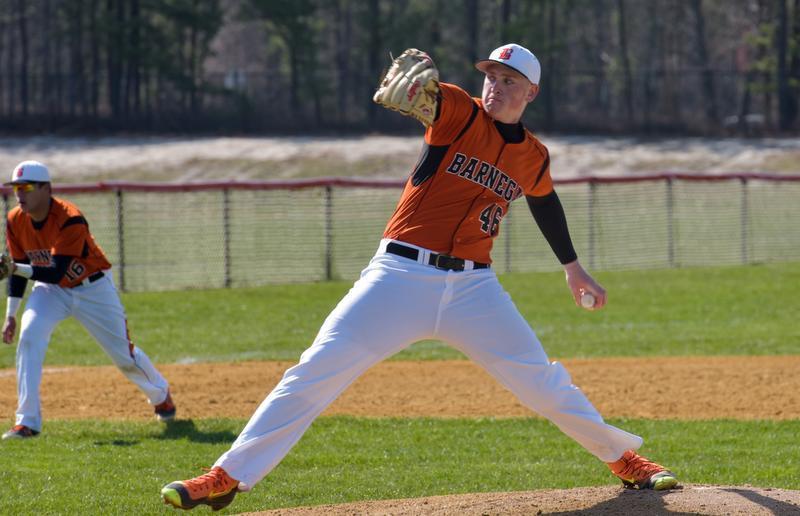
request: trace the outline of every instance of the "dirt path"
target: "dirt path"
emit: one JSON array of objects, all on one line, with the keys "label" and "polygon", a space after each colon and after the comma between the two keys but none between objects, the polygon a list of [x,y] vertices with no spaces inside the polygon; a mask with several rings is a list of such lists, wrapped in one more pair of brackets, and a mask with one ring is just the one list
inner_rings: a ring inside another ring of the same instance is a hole
[{"label": "dirt path", "polygon": [[[0,169],[10,171],[20,160],[35,159],[46,162],[58,183],[109,181],[153,181],[254,180],[330,176],[359,176],[393,178],[405,178],[416,162],[422,143],[422,133],[410,136],[392,136],[370,135],[334,138],[309,136],[297,137],[218,137],[214,138],[148,137],[71,138],[50,136],[36,137],[0,137]],[[800,156],[800,141],[796,138],[734,139],[676,138],[653,140],[630,138],[539,134],[550,153],[554,178],[559,179],[581,176],[614,176],[673,171],[691,172],[705,174],[743,172],[797,173]]]},{"label": "dirt path", "polygon": [[[800,379],[796,373],[800,368],[800,356],[776,357],[675,357],[644,359],[624,358],[563,361],[573,378],[605,417],[667,418],[684,420],[718,418],[747,419],[800,419]],[[354,383],[325,413],[385,417],[441,417],[528,416],[532,413],[517,402],[516,398],[476,365],[466,361],[433,361],[415,362],[389,361],[379,364]],[[292,362],[243,362],[160,366],[169,381],[182,418],[224,417],[248,418]],[[94,367],[46,368],[42,386],[43,410],[45,419],[115,418],[134,419],[153,417],[141,393],[112,366]],[[17,405],[14,370],[0,370],[0,415],[10,420]]]}]

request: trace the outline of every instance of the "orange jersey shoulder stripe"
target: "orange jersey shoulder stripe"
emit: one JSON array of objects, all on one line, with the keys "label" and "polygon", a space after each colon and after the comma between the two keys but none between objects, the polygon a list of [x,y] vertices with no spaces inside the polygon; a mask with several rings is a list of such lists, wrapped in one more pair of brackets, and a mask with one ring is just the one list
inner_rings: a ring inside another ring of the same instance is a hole
[{"label": "orange jersey shoulder stripe", "polygon": [[442,83],[439,118],[425,132],[425,147],[415,170],[406,184],[399,203],[384,232],[384,237],[404,241],[439,252],[479,262],[491,263],[490,254],[494,238],[499,234],[499,226],[512,201],[524,195],[543,196],[553,191],[548,150],[527,129],[522,143],[507,143],[500,134],[492,119],[484,110],[480,99],[470,97],[465,91],[454,85]]},{"label": "orange jersey shoulder stripe", "polygon": [[59,285],[65,287],[75,286],[86,277],[100,270],[109,269],[111,265],[89,231],[88,224],[79,209],[68,201],[52,197],[49,214],[43,223],[37,224],[18,206],[9,211],[7,221],[7,245],[12,258],[17,261],[26,260],[35,266],[53,266],[53,255],[71,256],[73,259]]}]

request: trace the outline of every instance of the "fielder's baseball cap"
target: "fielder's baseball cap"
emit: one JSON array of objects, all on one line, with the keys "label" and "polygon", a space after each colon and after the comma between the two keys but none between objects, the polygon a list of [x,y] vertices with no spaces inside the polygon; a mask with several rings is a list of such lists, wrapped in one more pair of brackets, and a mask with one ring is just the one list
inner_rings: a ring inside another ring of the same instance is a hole
[{"label": "fielder's baseball cap", "polygon": [[13,170],[11,176],[11,180],[5,184],[7,185],[25,183],[44,182],[49,182],[51,181],[48,169],[45,165],[37,161],[29,160],[19,163]]},{"label": "fielder's baseball cap", "polygon": [[541,69],[539,61],[534,54],[524,47],[514,43],[510,43],[497,48],[492,51],[488,59],[478,61],[475,65],[478,70],[485,72],[488,65],[494,62],[502,64],[509,67],[523,75],[533,84],[538,85],[541,74]]}]

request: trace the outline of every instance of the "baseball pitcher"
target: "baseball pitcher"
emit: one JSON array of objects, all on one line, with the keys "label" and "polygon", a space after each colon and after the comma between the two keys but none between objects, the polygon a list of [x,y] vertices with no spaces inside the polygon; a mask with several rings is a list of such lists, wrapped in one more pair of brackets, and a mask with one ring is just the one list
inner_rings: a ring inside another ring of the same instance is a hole
[{"label": "baseball pitcher", "polygon": [[174,418],[176,409],[170,395],[168,383],[155,368],[145,353],[130,341],[125,312],[109,271],[111,265],[89,231],[87,220],[74,204],[51,195],[51,182],[48,168],[37,161],[24,161],[14,168],[9,184],[13,189],[18,205],[9,212],[7,220],[7,245],[11,256],[3,255],[0,267],[0,280],[8,277],[8,295],[5,321],[2,329],[3,341],[7,344],[13,342],[17,327],[17,314],[29,279],[35,280],[22,315],[20,334],[16,355],[18,402],[15,425],[3,435],[3,439],[26,438],[38,435],[43,427],[39,391],[45,354],[51,335],[57,324],[69,316],[74,316],[93,336],[125,376],[140,388],[154,407],[156,418],[164,422]]},{"label": "baseball pitcher", "polygon": [[426,53],[410,48],[394,61],[374,94],[374,102],[419,120],[425,128],[425,144],[374,256],[353,287],[329,315],[312,344],[258,408],[235,442],[206,475],[166,485],[161,492],[164,502],[187,510],[203,503],[217,510],[231,503],[237,491],[247,491],[275,467],[315,419],[350,384],[371,366],[422,339],[440,339],[455,347],[484,368],[532,410],[544,416],[608,466],[628,486],[661,490],[677,486],[673,473],[635,453],[643,439],[606,423],[560,363],[550,361],[537,337],[500,284],[491,266],[490,251],[511,202],[524,197],[538,226],[564,267],[568,286],[578,307],[582,296],[595,298],[589,309],[600,309],[606,304],[606,291],[581,267],[571,241],[562,206],[552,184],[548,149],[520,122],[524,109],[539,93],[540,65],[534,54],[517,44],[507,44],[496,49],[476,66],[485,76],[481,98],[473,98],[457,85],[440,82],[435,64]]}]

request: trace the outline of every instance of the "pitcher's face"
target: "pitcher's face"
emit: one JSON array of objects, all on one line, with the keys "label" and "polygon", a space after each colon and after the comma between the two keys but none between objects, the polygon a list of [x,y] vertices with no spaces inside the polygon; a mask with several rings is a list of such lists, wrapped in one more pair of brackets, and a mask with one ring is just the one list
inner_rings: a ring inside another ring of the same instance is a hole
[{"label": "pitcher's face", "polygon": [[538,92],[538,86],[531,83],[526,77],[507,66],[499,63],[486,66],[483,86],[482,99],[485,110],[495,120],[505,123],[518,123],[528,103],[534,100]]}]

